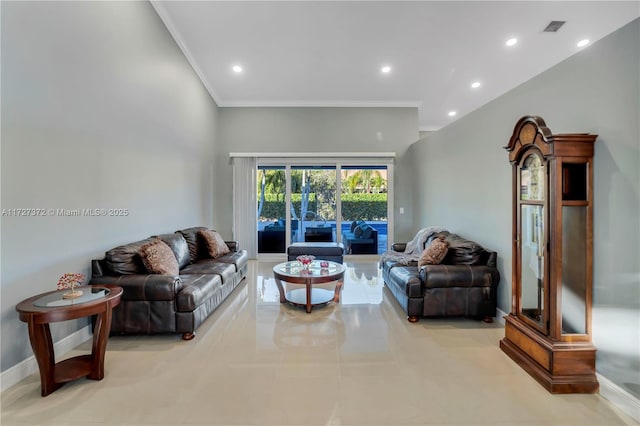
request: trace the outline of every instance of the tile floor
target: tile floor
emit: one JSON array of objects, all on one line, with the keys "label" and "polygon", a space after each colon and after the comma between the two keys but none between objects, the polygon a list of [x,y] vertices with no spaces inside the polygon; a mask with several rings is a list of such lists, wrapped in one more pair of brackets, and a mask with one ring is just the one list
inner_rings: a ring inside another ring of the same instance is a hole
[{"label": "tile floor", "polygon": [[[636,423],[598,395],[551,395],[499,350],[498,343],[504,333],[501,325],[462,319],[424,320],[411,325],[383,285],[376,263],[349,263],[340,304],[314,308],[312,314],[280,302],[271,270],[273,263],[251,261],[248,278],[200,328],[194,341],[184,342],[178,336],[111,337],[107,350],[105,379],[98,382],[81,379],[68,384],[46,398],[40,397],[39,377],[36,373],[1,394],[1,425],[303,425],[627,425]],[[68,356],[89,351],[90,345],[85,342]]]}]

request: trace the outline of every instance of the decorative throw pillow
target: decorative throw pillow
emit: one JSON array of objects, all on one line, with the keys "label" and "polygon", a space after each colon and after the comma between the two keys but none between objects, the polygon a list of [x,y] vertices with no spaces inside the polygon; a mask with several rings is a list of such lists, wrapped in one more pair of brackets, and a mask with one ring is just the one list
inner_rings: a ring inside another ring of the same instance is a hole
[{"label": "decorative throw pillow", "polygon": [[372,238],[373,230],[373,228],[369,225],[365,223],[359,225],[362,229],[362,231],[361,238],[365,239],[369,239]]},{"label": "decorative throw pillow", "polygon": [[430,244],[423,252],[418,262],[419,267],[426,265],[433,265],[440,264],[445,257],[447,253],[450,244],[446,241],[444,236],[439,236],[433,240]]},{"label": "decorative throw pillow", "polygon": [[230,249],[226,244],[223,238],[220,234],[215,231],[209,230],[202,230],[197,233],[203,240],[209,254],[212,258],[216,258],[225,254],[230,253]]},{"label": "decorative throw pillow", "polygon": [[206,251],[201,240],[198,236],[198,231],[208,229],[205,227],[193,227],[176,231],[184,237],[187,242],[189,250],[190,258],[190,263],[195,263],[198,259],[203,257],[205,251]]},{"label": "decorative throw pillow", "polygon": [[358,232],[357,229],[357,227],[361,225],[366,223],[364,220],[360,219],[353,221],[350,228],[352,233]]},{"label": "decorative throw pillow", "polygon": [[147,270],[152,274],[168,275],[175,276],[179,275],[179,269],[176,257],[170,247],[165,243],[159,239],[155,239],[151,242],[143,245],[140,249],[140,255]]}]

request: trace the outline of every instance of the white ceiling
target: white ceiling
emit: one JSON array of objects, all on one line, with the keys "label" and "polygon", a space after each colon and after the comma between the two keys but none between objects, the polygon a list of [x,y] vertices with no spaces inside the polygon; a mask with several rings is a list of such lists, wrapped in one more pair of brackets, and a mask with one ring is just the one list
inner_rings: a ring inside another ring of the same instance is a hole
[{"label": "white ceiling", "polygon": [[[420,130],[436,130],[470,112],[581,50],[576,45],[579,40],[587,38],[594,42],[640,16],[640,1],[549,1],[494,1],[350,1],[151,1],[154,7],[219,106],[377,106],[418,107]],[[544,33],[543,29],[552,20],[568,21],[557,33]],[[505,46],[505,40],[516,36],[520,43],[510,48]],[[233,73],[232,66],[237,64],[243,67],[242,74]],[[383,74],[380,70],[383,65],[392,66],[391,73]],[[476,90],[469,87],[473,81],[480,81],[483,85]],[[447,116],[450,110],[458,111],[456,117]]]}]

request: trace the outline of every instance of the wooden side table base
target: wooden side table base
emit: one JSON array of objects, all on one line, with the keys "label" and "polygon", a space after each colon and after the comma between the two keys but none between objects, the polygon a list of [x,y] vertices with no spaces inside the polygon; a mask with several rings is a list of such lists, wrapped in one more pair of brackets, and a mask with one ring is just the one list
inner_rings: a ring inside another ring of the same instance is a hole
[{"label": "wooden side table base", "polygon": [[[111,323],[112,315],[112,310],[119,302],[123,290],[120,286],[100,286],[110,290],[109,294],[102,298],[88,302],[75,305],[61,306],[48,308],[35,306],[33,302],[43,295],[36,296],[21,302],[16,308],[20,314],[20,320],[27,322],[30,341],[39,368],[41,381],[41,396],[46,396],[58,389],[65,383],[83,377],[93,380],[102,380],[104,376],[104,360]],[[94,328],[91,354],[78,356],[55,363],[55,357],[53,341],[51,335],[49,323],[85,317],[97,314]]]}]

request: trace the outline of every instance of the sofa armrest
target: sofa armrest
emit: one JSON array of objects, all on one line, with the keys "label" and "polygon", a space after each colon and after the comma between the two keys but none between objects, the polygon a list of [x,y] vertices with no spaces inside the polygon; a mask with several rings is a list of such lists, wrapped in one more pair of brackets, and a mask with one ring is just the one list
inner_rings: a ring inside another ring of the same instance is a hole
[{"label": "sofa armrest", "polygon": [[92,271],[92,275],[93,277],[105,275],[106,271],[106,265],[104,264],[104,260],[96,259],[92,259],[91,264]]},{"label": "sofa armrest", "polygon": [[485,249],[486,255],[486,265],[492,267],[496,267],[497,265],[497,252]]},{"label": "sofa armrest", "polygon": [[177,294],[182,288],[182,282],[179,276],[175,276],[151,274],[132,274],[128,275],[112,276],[107,275],[93,276],[89,284],[111,284],[119,286],[123,288],[122,300],[153,301],[167,301],[174,300]]},{"label": "sofa armrest", "polygon": [[240,248],[239,242],[237,241],[225,241],[226,244],[232,252],[237,252]]},{"label": "sofa armrest", "polygon": [[392,250],[398,252],[404,252],[407,244],[406,242],[404,243],[393,243],[391,247]]},{"label": "sofa armrest", "polygon": [[425,265],[420,268],[420,276],[425,288],[466,287],[497,287],[500,280],[500,276],[497,268],[489,266],[475,265],[441,265]]}]

